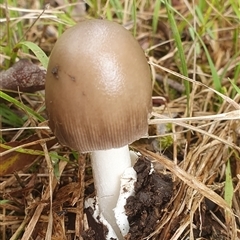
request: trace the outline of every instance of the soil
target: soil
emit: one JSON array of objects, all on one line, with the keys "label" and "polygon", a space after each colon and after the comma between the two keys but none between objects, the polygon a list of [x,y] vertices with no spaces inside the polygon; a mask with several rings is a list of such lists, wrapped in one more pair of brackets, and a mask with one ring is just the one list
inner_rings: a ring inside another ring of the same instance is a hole
[{"label": "soil", "polygon": [[137,173],[137,181],[135,185],[135,196],[132,196],[127,199],[127,203],[125,206],[126,214],[128,217],[130,229],[126,239],[141,239],[147,236],[156,230],[157,223],[161,218],[161,212],[169,202],[172,196],[173,192],[173,184],[170,175],[167,175],[154,171],[151,174],[152,168],[151,162],[145,157],[140,157],[136,164],[135,164],[134,168]]},{"label": "soil", "polygon": [[90,227],[89,229],[83,232],[82,236],[84,240],[105,240],[108,232],[108,230],[106,226],[99,222],[96,222],[94,218],[93,217],[93,210],[91,207],[87,207],[89,208],[85,209],[85,212],[87,216],[88,224]]},{"label": "soil", "polygon": [[[173,192],[173,185],[172,180],[170,176],[159,173],[153,170],[151,162],[145,157],[140,157],[134,166],[134,168],[137,173],[137,181],[135,184],[135,196],[128,197],[125,207],[126,214],[128,217],[130,228],[129,232],[125,238],[129,240],[134,239],[141,239],[147,236],[154,231],[158,222],[161,217],[161,212],[170,200]],[[93,213],[91,208],[85,209],[88,221],[89,230],[85,231],[82,237],[85,240],[105,240],[106,232],[106,228],[101,224],[97,223],[92,216]]]}]

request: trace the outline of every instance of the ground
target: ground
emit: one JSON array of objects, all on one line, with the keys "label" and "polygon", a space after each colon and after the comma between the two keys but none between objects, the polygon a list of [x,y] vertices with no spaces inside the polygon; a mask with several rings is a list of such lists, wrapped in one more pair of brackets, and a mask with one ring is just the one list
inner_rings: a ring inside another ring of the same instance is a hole
[{"label": "ground", "polygon": [[[90,154],[81,154],[60,144],[48,127],[48,118],[44,101],[44,84],[48,57],[55,42],[62,33],[77,22],[89,18],[108,18],[125,26],[135,37],[145,52],[152,74],[153,97],[152,95],[153,109],[149,125],[149,135],[129,145],[130,149],[142,154],[134,167],[138,174],[135,190],[136,194],[128,199],[125,207],[130,223],[130,230],[125,239],[150,239],[181,240],[192,239],[233,240],[240,239],[240,90],[240,40],[239,36],[240,16],[239,7],[236,1],[149,1],[88,1],[88,5],[81,1],[63,1],[59,0],[47,1],[18,1],[6,0],[1,9],[0,88],[1,137],[0,154],[0,240],[29,239],[51,239],[55,240],[82,239],[97,239],[96,232],[100,232],[99,239],[103,239],[105,229],[102,225],[97,231],[91,218],[91,210],[84,210],[84,200],[95,195],[91,164]],[[152,165],[155,171],[149,174]]]}]

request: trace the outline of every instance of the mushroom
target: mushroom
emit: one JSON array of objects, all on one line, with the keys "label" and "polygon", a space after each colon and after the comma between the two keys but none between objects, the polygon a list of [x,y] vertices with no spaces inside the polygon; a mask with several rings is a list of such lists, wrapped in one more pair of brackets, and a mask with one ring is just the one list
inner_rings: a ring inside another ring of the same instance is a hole
[{"label": "mushroom", "polygon": [[85,20],[66,30],[56,43],[50,56],[46,77],[45,95],[50,127],[60,143],[80,152],[92,152],[91,158],[95,188],[100,210],[108,222],[112,225],[119,237],[119,230],[116,225],[113,210],[116,204],[120,188],[120,178],[125,169],[131,166],[128,144],[146,135],[148,128],[148,119],[152,109],[151,98],[152,89],[150,69],[143,51],[130,32],[117,23],[105,20]]}]

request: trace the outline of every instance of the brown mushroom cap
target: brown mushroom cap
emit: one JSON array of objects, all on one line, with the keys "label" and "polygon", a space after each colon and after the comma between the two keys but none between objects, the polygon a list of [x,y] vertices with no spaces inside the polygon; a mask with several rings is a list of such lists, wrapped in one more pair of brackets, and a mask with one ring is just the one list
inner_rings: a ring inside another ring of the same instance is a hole
[{"label": "brown mushroom cap", "polygon": [[55,135],[61,143],[79,151],[84,152],[122,147],[138,139],[147,133],[148,125],[148,116],[151,111],[151,80],[149,67],[143,51],[137,42],[128,31],[119,24],[105,20],[86,20],[69,29],[59,38],[52,51],[49,61],[46,78],[46,106],[49,118],[49,125]]}]

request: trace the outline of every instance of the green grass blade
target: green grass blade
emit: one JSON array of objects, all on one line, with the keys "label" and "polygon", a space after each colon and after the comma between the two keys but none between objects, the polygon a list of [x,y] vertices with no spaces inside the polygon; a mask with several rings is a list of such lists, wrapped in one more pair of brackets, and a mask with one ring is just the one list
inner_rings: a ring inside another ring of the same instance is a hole
[{"label": "green grass blade", "polygon": [[42,117],[42,116],[37,113],[32,109],[20,102],[14,98],[13,98],[5,93],[1,91],[0,92],[0,98],[2,98],[9,102],[14,104],[15,105],[19,108],[21,109],[29,115],[35,118],[39,121],[42,122],[46,120]]},{"label": "green grass blade", "polygon": [[201,43],[202,46],[205,52],[209,65],[212,75],[213,79],[213,83],[215,90],[219,91],[217,92],[222,92],[222,87],[220,77],[219,77],[216,69],[211,57],[207,48],[202,39],[196,31],[195,33]]},{"label": "green grass blade", "polygon": [[227,203],[228,203],[229,207],[233,206],[232,205],[232,201],[234,193],[234,190],[232,181],[231,168],[230,161],[227,162],[226,173],[226,178],[225,185],[224,198]]},{"label": "green grass blade", "polygon": [[0,200],[0,205],[2,205],[10,203],[10,201],[8,200]]},{"label": "green grass blade", "polygon": [[153,33],[155,34],[157,30],[159,17],[159,11],[161,7],[161,0],[156,0],[154,8],[153,18],[152,25]]},{"label": "green grass blade", "polygon": [[106,14],[107,19],[110,21],[114,20],[113,19],[113,18],[111,10],[110,5],[108,2],[106,6],[105,4],[105,8],[104,17]]},{"label": "green grass blade", "polygon": [[123,19],[123,8],[121,2],[118,0],[110,0],[110,2],[114,9],[114,11],[116,14],[118,19],[121,20]]},{"label": "green grass blade", "polygon": [[[206,55],[213,79],[213,83],[215,90],[219,91],[217,92],[222,92],[222,87],[220,78],[217,73],[217,71],[211,57],[207,48],[198,32],[197,32],[189,21],[182,15],[170,6],[169,3],[165,5],[168,8],[173,12],[174,12],[180,16],[189,26],[194,32],[194,33],[198,39],[202,46]],[[178,44],[181,50],[182,46],[182,42],[181,44],[180,34],[178,38],[178,36],[174,37],[176,38],[175,40],[178,48]],[[172,17],[173,19],[173,24],[176,26],[173,28],[176,28],[178,34],[178,30],[174,18]],[[181,61],[185,59],[184,55],[183,54],[184,59],[181,58],[182,54],[180,51],[179,53]],[[186,60],[184,64],[183,62],[182,65],[186,66]],[[175,35],[176,34],[173,30],[173,34]],[[195,10],[196,11],[197,7]],[[171,18],[170,21],[171,23]],[[182,74],[184,75],[183,72]],[[168,0],[164,0],[166,1]],[[174,23],[175,22],[175,25]]]},{"label": "green grass blade", "polygon": [[236,15],[236,17],[237,15],[240,21],[240,2],[235,0],[230,0],[230,1],[232,8],[234,11]]},{"label": "green grass blade", "polygon": [[23,42],[18,43],[16,46],[17,49],[22,47],[23,46],[24,46],[31,50],[35,55],[41,63],[45,69],[46,67],[47,69],[48,63],[48,58],[41,48],[34,43],[32,42],[27,41],[23,41]]},{"label": "green grass blade", "polygon": [[1,102],[0,107],[1,119],[2,123],[7,124],[14,127],[19,127],[23,125],[24,124],[24,120],[16,114],[6,105],[2,103]]},{"label": "green grass blade", "polygon": [[[168,1],[166,0],[165,1],[167,12],[168,17],[175,41],[179,56],[181,64],[180,67],[180,71],[182,75],[187,76],[188,76],[188,70],[184,52],[180,34],[175,20],[173,10]],[[187,115],[189,115],[189,107],[190,89],[190,85],[188,81],[184,81],[185,89],[186,89],[187,101]]]},{"label": "green grass blade", "polygon": [[229,79],[229,80],[231,83],[233,87],[238,94],[240,94],[240,89],[233,81]]},{"label": "green grass blade", "polygon": [[136,0],[133,0],[132,11],[132,16],[134,24],[133,31],[133,36],[136,37],[137,27],[137,15],[136,4]]},{"label": "green grass blade", "polygon": [[[41,156],[45,156],[45,155],[44,151],[33,149],[31,149],[19,147],[15,149],[14,148],[14,152],[16,152],[32,155]],[[52,151],[48,153],[50,154],[49,155],[52,160],[53,158],[56,164],[57,159],[59,160],[57,161],[61,160],[65,161],[69,161],[68,158],[62,156],[57,153],[57,152]],[[13,147],[6,144],[4,144],[0,143],[0,147],[6,150],[9,150],[13,148]]]},{"label": "green grass blade", "polygon": [[188,70],[186,61],[184,52],[182,43],[180,34],[178,30],[178,29],[174,16],[172,9],[168,1],[165,1],[166,5],[167,13],[170,24],[176,44],[178,50],[179,56],[181,62],[180,71],[182,75],[187,76],[188,76]]}]

